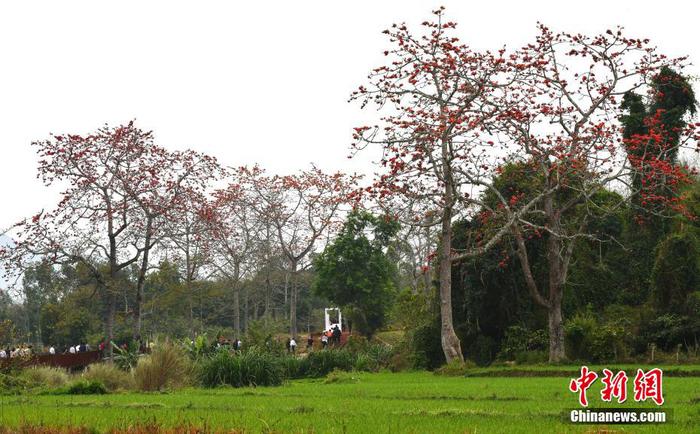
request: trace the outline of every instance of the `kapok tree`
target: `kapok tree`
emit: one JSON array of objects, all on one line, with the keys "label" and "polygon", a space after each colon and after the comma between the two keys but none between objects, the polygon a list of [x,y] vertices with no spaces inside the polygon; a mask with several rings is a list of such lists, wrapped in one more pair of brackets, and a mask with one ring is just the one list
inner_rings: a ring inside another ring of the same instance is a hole
[{"label": "kapok tree", "polygon": [[358,151],[369,145],[381,146],[383,154],[381,161],[384,171],[367,192],[398,216],[405,227],[440,227],[440,241],[437,255],[441,320],[441,343],[447,361],[463,359],[461,346],[453,328],[451,286],[451,265],[459,256],[452,250],[452,225],[455,218],[465,213],[478,201],[476,185],[487,183],[490,177],[487,147],[481,137],[485,124],[498,110],[484,104],[488,95],[500,86],[499,82],[508,65],[492,53],[476,53],[450,34],[457,24],[443,21],[441,9],[435,12],[438,18],[436,22],[423,22],[424,34],[415,36],[405,25],[396,25],[385,31],[394,47],[384,52],[388,59],[387,63],[371,71],[368,82],[354,92],[351,99],[361,101],[363,109],[367,104],[373,104],[386,112],[380,124],[355,128],[353,148]]},{"label": "kapok tree", "polygon": [[[210,182],[219,178],[222,172],[215,158],[192,150],[178,151],[169,151],[161,147],[152,145],[143,153],[128,163],[125,173],[120,174],[124,191],[137,204],[141,219],[137,221],[141,241],[142,251],[136,285],[136,300],[134,308],[133,335],[135,339],[140,337],[142,319],[141,308],[143,301],[143,290],[149,265],[150,253],[153,248],[167,236],[171,242],[184,224],[188,223],[187,218],[192,218],[191,211],[197,210],[198,200],[202,197]],[[188,269],[188,277],[192,270]]]},{"label": "kapok tree", "polygon": [[191,192],[182,199],[179,205],[168,214],[167,227],[163,228],[164,234],[162,242],[167,257],[176,264],[182,277],[187,297],[189,331],[191,336],[195,336],[194,311],[194,295],[197,288],[197,281],[203,277],[202,273],[206,274],[207,265],[211,264],[213,241],[210,233],[212,216],[210,203],[202,192]]},{"label": "kapok tree", "polygon": [[[621,97],[632,90],[653,91],[649,84],[669,65],[682,69],[684,59],[669,59],[655,50],[648,41],[624,36],[621,29],[594,36],[553,32],[541,24],[536,40],[510,56],[518,72],[510,84],[490,102],[501,111],[490,124],[497,137],[506,160],[528,165],[536,178],[534,196],[538,198],[534,206],[525,213],[522,193],[514,191],[509,199],[502,195],[497,209],[486,209],[484,218],[492,221],[492,228],[502,228],[509,225],[528,289],[535,302],[547,310],[550,345],[549,359],[556,362],[565,358],[563,324],[561,305],[569,267],[577,241],[583,239],[604,240],[592,228],[591,221],[612,213],[625,204],[618,201],[599,201],[603,190],[623,189],[634,196],[633,178],[643,169],[641,188],[642,204],[660,215],[684,210],[675,194],[662,196],[652,193],[660,190],[673,191],[688,180],[690,169],[682,167],[666,157],[684,147],[696,147],[698,135],[692,128],[673,132],[657,127],[651,122],[646,133],[625,140],[619,120],[622,116]],[[546,282],[536,282],[533,274],[526,246],[528,237],[545,237],[548,276]],[[629,152],[637,146],[645,146],[646,152],[639,154]],[[670,139],[670,134],[678,135],[678,139]]]},{"label": "kapok tree", "polygon": [[[681,66],[682,59],[670,60],[658,54],[645,41],[623,37],[621,31],[594,36],[554,34],[542,25],[535,41],[519,50],[475,53],[447,34],[456,24],[442,22],[443,10],[437,10],[438,22],[424,22],[428,34],[414,37],[404,24],[387,31],[396,48],[385,53],[393,60],[370,74],[369,85],[362,86],[352,97],[390,108],[381,125],[358,127],[355,133],[356,147],[379,143],[384,151],[383,165],[387,168],[371,190],[380,197],[400,198],[399,202],[413,217],[415,224],[441,224],[442,230],[438,257],[443,348],[447,361],[463,358],[452,326],[450,266],[453,261],[481,254],[506,236],[513,237],[530,295],[549,313],[550,361],[562,360],[564,353],[561,303],[569,265],[577,239],[597,237],[586,228],[591,216],[607,212],[620,204],[610,204],[607,210],[593,200],[595,193],[607,188],[627,185],[635,167],[627,158],[618,121],[621,114],[619,98],[631,89],[640,89],[665,65]],[[528,195],[515,191],[504,193],[492,182],[508,162],[528,165],[541,181]],[[459,213],[477,213],[485,228],[471,238],[464,250],[454,252],[450,245],[452,220]],[[532,236],[546,236],[548,282],[535,282],[527,253],[526,242]],[[653,183],[676,185],[686,179],[680,166],[651,163]],[[496,202],[484,201],[484,192]],[[670,201],[664,204],[673,207],[678,205]]]},{"label": "kapok tree", "polygon": [[261,229],[252,205],[254,198],[242,185],[234,181],[227,188],[216,190],[213,195],[213,200],[202,217],[208,222],[208,235],[210,239],[210,262],[231,288],[233,292],[233,304],[234,326],[237,336],[241,336],[241,315],[240,296],[243,279],[250,276],[253,272],[256,266],[254,251],[257,245],[257,232]]},{"label": "kapok tree", "polygon": [[[32,143],[38,148],[39,160],[38,170],[39,178],[47,185],[66,186],[61,200],[53,210],[41,212],[15,225],[15,245],[0,251],[0,258],[12,273],[20,274],[39,259],[55,264],[82,263],[91,274],[104,303],[105,338],[112,340],[117,299],[118,295],[128,289],[127,267],[138,264],[136,288],[141,291],[148,266],[148,253],[155,244],[161,221],[178,202],[179,193],[200,184],[200,180],[191,184],[189,178],[208,173],[209,169],[201,169],[200,162],[205,161],[207,166],[212,162],[208,157],[187,153],[171,153],[153,144],[153,133],[140,130],[132,123],[114,128],[104,127],[89,135],[55,135],[51,139]],[[135,311],[135,326],[141,322],[138,302]]]},{"label": "kapok tree", "polygon": [[241,183],[252,196],[251,208],[255,209],[261,221],[270,222],[276,234],[279,247],[288,264],[290,277],[290,297],[289,304],[290,336],[297,336],[297,309],[299,290],[297,283],[298,273],[310,265],[309,256],[317,246],[342,226],[342,217],[343,205],[348,203],[352,194],[357,188],[357,176],[340,173],[326,173],[315,167],[292,175],[266,175],[262,169],[256,166],[251,168],[240,168],[238,175]]},{"label": "kapok tree", "polygon": [[53,210],[41,212],[15,225],[14,245],[1,251],[0,256],[10,273],[19,275],[39,259],[55,264],[67,264],[82,263],[92,276],[104,305],[105,339],[112,340],[117,297],[120,292],[126,268],[136,263],[143,252],[143,247],[137,244],[138,204],[123,190],[124,169],[135,156],[140,156],[151,144],[153,135],[129,124],[113,128],[105,127],[90,135],[55,135],[49,140],[34,142],[39,154],[38,176],[47,185],[67,185],[61,200]]}]

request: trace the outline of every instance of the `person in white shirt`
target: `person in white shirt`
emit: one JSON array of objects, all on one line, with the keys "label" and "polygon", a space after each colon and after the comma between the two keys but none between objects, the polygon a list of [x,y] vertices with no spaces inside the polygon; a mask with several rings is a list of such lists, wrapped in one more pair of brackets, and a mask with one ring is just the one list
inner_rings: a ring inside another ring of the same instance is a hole
[{"label": "person in white shirt", "polygon": [[76,353],[76,349],[75,346],[71,346],[69,349],[69,353],[74,354]]},{"label": "person in white shirt", "polygon": [[290,350],[293,353],[295,353],[296,348],[297,344],[294,338],[291,338],[289,342]]},{"label": "person in white shirt", "polygon": [[52,345],[49,349],[49,353],[52,355],[55,355],[55,349]]},{"label": "person in white shirt", "polygon": [[4,349],[0,349],[0,358],[7,358],[7,354],[5,350]]}]

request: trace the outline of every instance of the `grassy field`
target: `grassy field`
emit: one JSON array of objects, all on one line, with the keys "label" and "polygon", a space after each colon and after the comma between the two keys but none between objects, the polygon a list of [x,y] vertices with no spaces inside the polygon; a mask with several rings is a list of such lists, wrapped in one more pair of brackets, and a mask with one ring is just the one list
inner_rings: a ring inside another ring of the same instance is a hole
[{"label": "grassy field", "polygon": [[[15,427],[24,423],[37,424],[84,426],[102,431],[109,428],[152,423],[167,426],[190,424],[212,428],[243,429],[247,432],[394,433],[436,433],[469,432],[478,433],[621,432],[700,432],[700,377],[665,377],[666,409],[673,409],[672,422],[665,425],[617,425],[610,431],[598,431],[602,426],[595,425],[577,426],[561,422],[561,410],[577,407],[576,396],[567,390],[568,379],[557,377],[526,378],[444,377],[422,373],[341,374],[335,383],[325,379],[292,381],[281,387],[263,388],[190,389],[158,394],[130,393],[106,395],[64,396],[33,395],[0,397],[0,427]],[[599,381],[588,391],[592,407],[602,406],[598,399],[600,387]],[[641,407],[629,398],[624,407]]]}]

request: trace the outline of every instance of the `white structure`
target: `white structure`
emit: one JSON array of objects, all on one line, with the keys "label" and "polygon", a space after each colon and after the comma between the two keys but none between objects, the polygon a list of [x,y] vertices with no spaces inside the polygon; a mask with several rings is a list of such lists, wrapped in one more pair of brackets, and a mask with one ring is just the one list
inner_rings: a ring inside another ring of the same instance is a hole
[{"label": "white structure", "polygon": [[341,312],[339,308],[325,308],[324,311],[325,324],[324,331],[325,332],[329,331],[337,325],[342,333],[342,329],[343,331],[342,324],[342,316]]}]

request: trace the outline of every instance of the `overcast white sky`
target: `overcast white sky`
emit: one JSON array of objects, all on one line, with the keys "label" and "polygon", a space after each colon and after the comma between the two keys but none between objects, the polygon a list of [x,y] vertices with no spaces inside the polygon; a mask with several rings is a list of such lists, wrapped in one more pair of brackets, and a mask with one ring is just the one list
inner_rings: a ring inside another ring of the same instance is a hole
[{"label": "overcast white sky", "polygon": [[157,143],[173,149],[191,148],[214,155],[227,165],[259,163],[274,172],[289,172],[316,163],[319,167],[371,173],[370,156],[357,160],[346,159],[352,126],[360,125],[364,116],[356,105],[346,103],[350,93],[383,58],[381,53],[388,44],[381,31],[395,21],[416,24],[430,17],[430,10],[445,4],[449,19],[459,23],[458,35],[474,48],[498,48],[502,45],[518,46],[533,38],[538,19],[556,30],[598,32],[619,24],[625,26],[631,36],[649,37],[670,55],[687,54],[700,63],[700,34],[696,24],[700,8],[691,1],[449,1],[402,0],[197,2],[163,1],[128,1],[111,2],[91,1],[16,1],[0,3],[0,229],[55,202],[57,197],[36,179],[34,151],[29,145],[32,140],[45,138],[52,132],[88,133],[107,122],[113,125],[135,119],[142,128],[155,130]]}]

